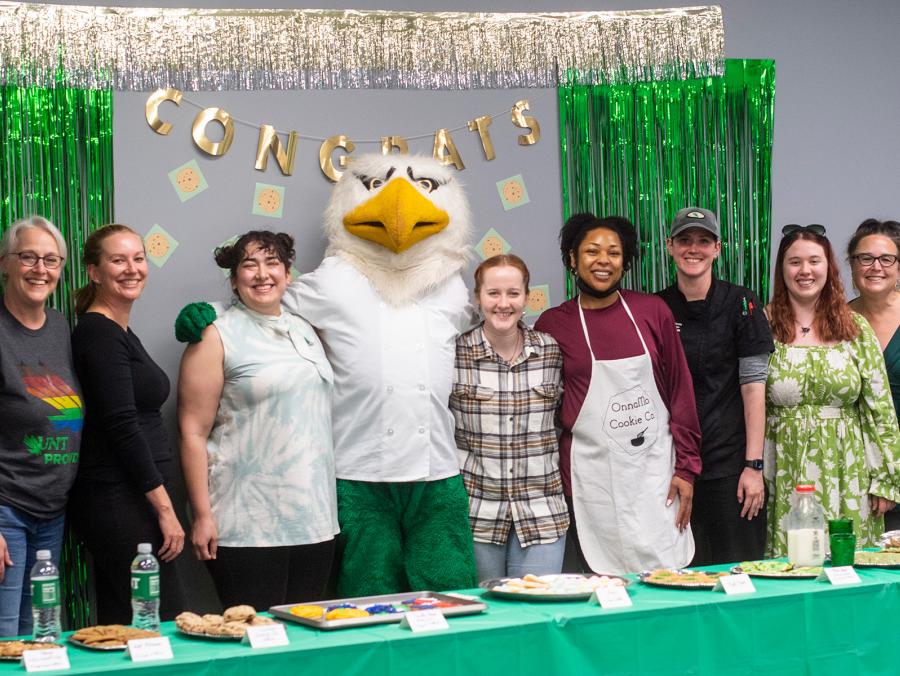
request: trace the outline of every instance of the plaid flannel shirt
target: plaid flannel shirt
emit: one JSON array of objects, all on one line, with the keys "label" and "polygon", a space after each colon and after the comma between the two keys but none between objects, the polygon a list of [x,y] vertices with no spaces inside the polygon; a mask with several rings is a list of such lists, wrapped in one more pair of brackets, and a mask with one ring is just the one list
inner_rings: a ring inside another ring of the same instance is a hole
[{"label": "plaid flannel shirt", "polygon": [[559,467],[558,436],[555,427],[555,415],[561,392],[562,353],[555,340],[549,335],[532,330],[520,322],[524,336],[523,351],[511,365],[497,355],[485,338],[482,325],[460,336],[456,345],[455,379],[449,404],[456,421],[455,437],[460,459],[461,472],[470,500],[470,520],[475,541],[504,545],[513,526],[523,546],[554,542],[567,531],[569,516],[563,493]]}]

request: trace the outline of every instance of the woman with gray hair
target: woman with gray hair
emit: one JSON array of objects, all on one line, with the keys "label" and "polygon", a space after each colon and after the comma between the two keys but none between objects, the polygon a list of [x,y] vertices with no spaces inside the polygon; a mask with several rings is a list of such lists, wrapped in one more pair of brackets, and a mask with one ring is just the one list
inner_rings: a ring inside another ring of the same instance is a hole
[{"label": "woman with gray hair", "polygon": [[60,231],[48,220],[35,216],[12,223],[0,241],[0,271],[3,283],[3,301],[0,305],[0,465],[4,469],[0,475],[0,637],[31,634],[32,628],[31,588],[26,578],[38,550],[50,550],[52,560],[59,561],[62,544],[66,501],[76,473],[83,417],[80,390],[73,367],[68,324],[61,314],[45,306],[56,287],[68,252]]}]

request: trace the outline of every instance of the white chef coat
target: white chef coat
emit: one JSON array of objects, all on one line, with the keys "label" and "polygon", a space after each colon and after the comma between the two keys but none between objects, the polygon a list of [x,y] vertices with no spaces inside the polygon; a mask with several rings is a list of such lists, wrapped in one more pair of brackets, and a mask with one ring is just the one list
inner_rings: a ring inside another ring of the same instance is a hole
[{"label": "white chef coat", "polygon": [[454,419],[448,406],[452,386],[456,336],[471,327],[475,313],[468,301],[468,292],[459,274],[453,275],[436,289],[397,309],[383,300],[370,283],[355,267],[335,256],[329,256],[312,272],[301,276],[287,288],[282,304],[290,311],[303,316],[316,329],[334,371],[334,403],[333,412],[335,471],[338,479],[380,482],[436,480],[458,475],[459,469],[454,433]]}]

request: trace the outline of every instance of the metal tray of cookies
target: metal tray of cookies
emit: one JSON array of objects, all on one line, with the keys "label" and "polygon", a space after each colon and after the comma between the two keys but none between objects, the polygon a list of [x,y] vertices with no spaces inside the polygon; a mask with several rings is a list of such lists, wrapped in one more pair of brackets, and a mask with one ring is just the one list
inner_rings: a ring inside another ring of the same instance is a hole
[{"label": "metal tray of cookies", "polygon": [[[405,614],[430,607],[436,607],[444,616],[451,617],[481,613],[487,609],[487,605],[478,598],[426,591],[357,597],[319,601],[310,601],[273,606],[268,610],[272,615],[281,619],[322,630],[329,630],[394,623],[400,622]],[[348,604],[364,610],[373,606],[393,606],[396,611],[342,619],[326,619],[327,609],[334,606],[348,607]],[[291,613],[291,609],[298,606],[319,606],[323,611],[321,618],[303,617]],[[435,604],[424,602],[425,599],[433,599]]]}]

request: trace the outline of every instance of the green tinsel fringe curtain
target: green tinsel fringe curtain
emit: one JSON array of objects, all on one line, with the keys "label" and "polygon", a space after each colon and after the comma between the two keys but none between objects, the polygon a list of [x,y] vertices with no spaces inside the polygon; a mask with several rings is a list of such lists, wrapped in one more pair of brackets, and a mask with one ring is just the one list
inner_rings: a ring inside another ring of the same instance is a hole
[{"label": "green tinsel fringe curtain", "polygon": [[[664,246],[671,220],[681,207],[701,206],[718,213],[722,234],[722,250],[715,273],[721,278],[752,288],[763,299],[768,299],[771,213],[771,160],[774,118],[775,66],[772,60],[726,60],[725,77],[606,86],[569,85],[558,89],[560,120],[563,201],[565,218],[582,211],[628,217],[638,230],[640,244],[639,261],[625,277],[625,286],[652,293],[674,282],[674,270]],[[572,280],[568,278],[568,296],[574,294]],[[577,82],[577,73],[569,73],[569,82]]]},{"label": "green tinsel fringe curtain", "polygon": [[[81,259],[83,241],[90,232],[113,218],[112,92],[108,90],[0,86],[0,138],[3,142],[0,158],[0,235],[14,220],[34,214],[48,218],[60,229],[67,242],[68,257],[51,305],[65,314],[73,324],[74,290],[86,281]],[[83,549],[69,533],[66,538],[60,565],[66,614],[70,627],[81,627],[89,623],[88,573]]]}]

